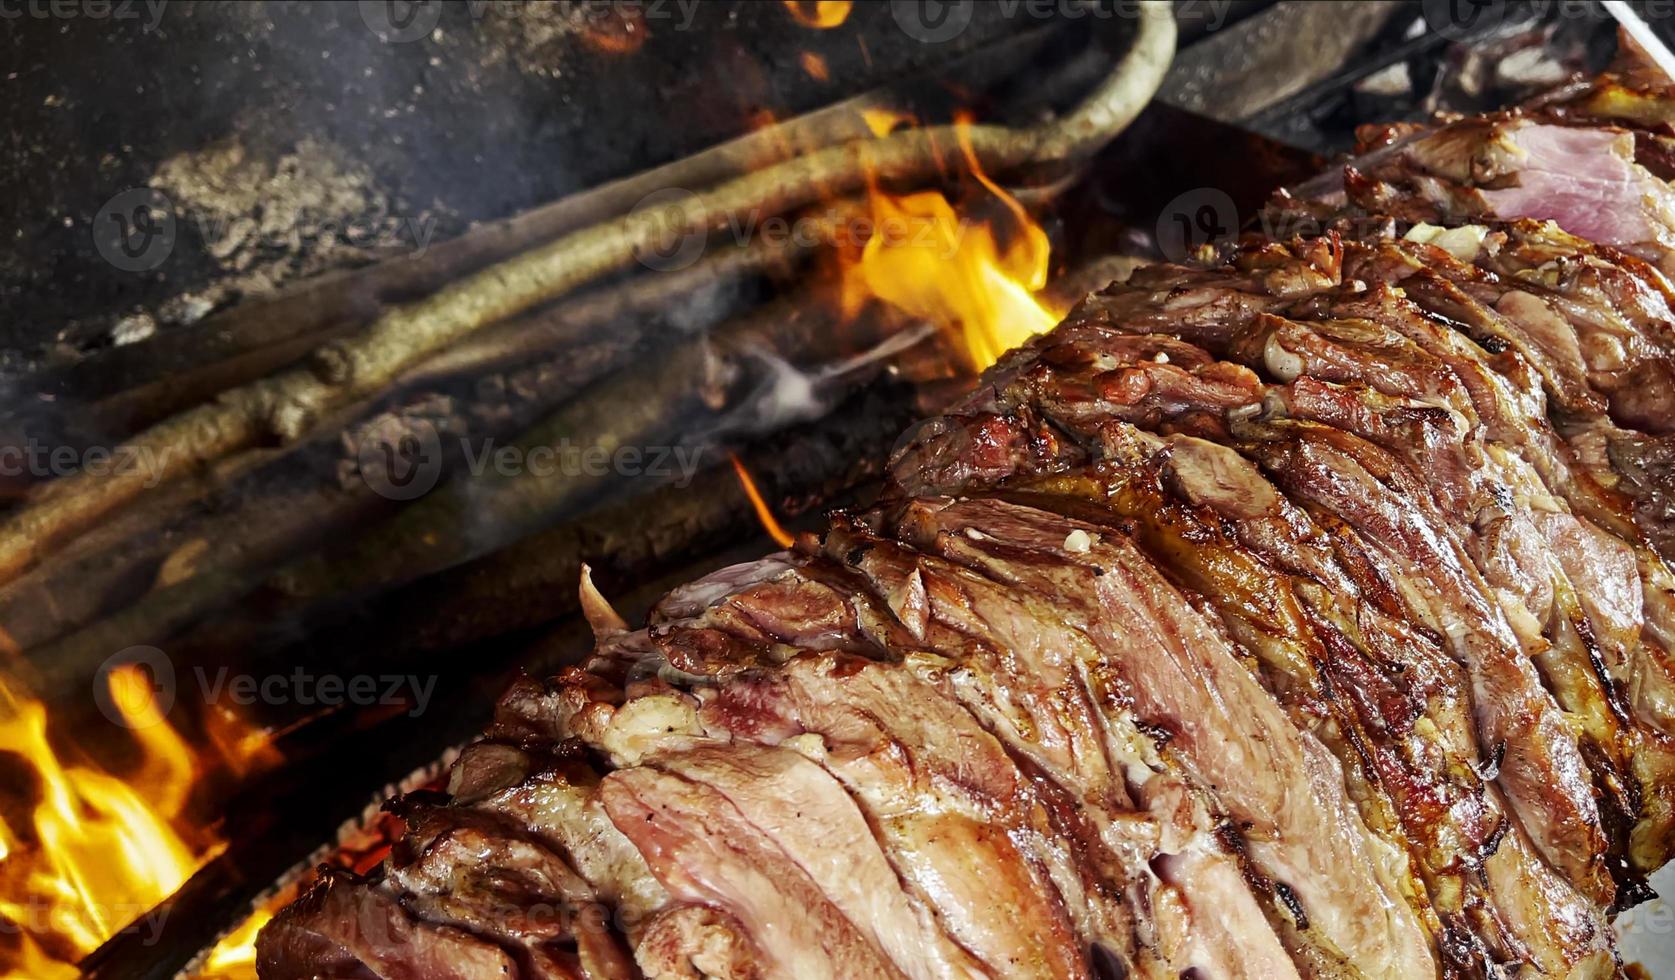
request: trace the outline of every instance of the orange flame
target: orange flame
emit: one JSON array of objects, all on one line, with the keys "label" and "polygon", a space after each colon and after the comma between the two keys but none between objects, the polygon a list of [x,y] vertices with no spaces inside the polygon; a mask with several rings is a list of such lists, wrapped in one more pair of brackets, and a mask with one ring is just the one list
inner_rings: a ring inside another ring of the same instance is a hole
[{"label": "orange flame", "polygon": [[273,909],[259,909],[218,943],[205,958],[201,966],[192,973],[193,980],[253,980],[256,976],[256,954],[255,945],[258,932],[274,917]]},{"label": "orange flame", "polygon": [[36,783],[29,797],[35,804],[26,827],[0,820],[0,916],[19,937],[18,944],[0,944],[0,974],[35,978],[78,975],[74,964],[121,930],[133,926],[225,846],[211,835],[178,830],[194,788],[205,769],[201,759],[163,718],[143,667],[127,664],[108,673],[110,700],[141,750],[139,768],[124,777],[64,760],[49,739],[47,707],[0,679],[0,749],[30,765]]},{"label": "orange flame", "polygon": [[830,29],[841,25],[846,21],[853,8],[853,0],[781,0],[794,18],[802,25],[818,29]]},{"label": "orange flame", "polygon": [[759,521],[766,532],[782,547],[790,547],[794,542],[794,537],[781,526],[770,509],[743,463],[734,453],[728,454],[740,484],[756,513]]},{"label": "orange flame", "polygon": [[[1054,309],[1036,294],[1046,285],[1050,262],[1050,242],[1044,230],[1019,202],[983,172],[963,124],[959,129],[961,146],[971,171],[981,186],[1004,206],[1009,234],[1001,236],[993,225],[970,223],[940,191],[926,191],[896,196],[873,185],[869,194],[873,233],[858,256],[845,264],[841,296],[842,309],[852,315],[870,300],[880,300],[916,318],[936,323],[957,339],[971,369],[980,370],[995,362],[1002,353],[1055,326],[1065,311]],[[867,119],[872,128],[893,127],[898,121],[885,112]]]},{"label": "orange flame", "polygon": [[867,126],[876,137],[885,137],[900,127],[915,125],[916,119],[912,114],[882,107],[868,107],[860,109],[860,113]]}]

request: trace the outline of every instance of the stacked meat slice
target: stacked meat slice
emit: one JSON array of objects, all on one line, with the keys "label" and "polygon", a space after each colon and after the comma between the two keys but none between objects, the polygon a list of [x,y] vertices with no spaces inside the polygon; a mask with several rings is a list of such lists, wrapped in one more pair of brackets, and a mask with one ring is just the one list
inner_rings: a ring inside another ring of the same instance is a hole
[{"label": "stacked meat slice", "polygon": [[507,693],[491,730],[456,763],[446,797],[397,800],[409,831],[377,879],[330,875],[261,934],[263,977],[1171,977],[1233,978],[1606,977],[1621,975],[1609,916],[1648,897],[1646,877],[1675,854],[1675,538],[1669,526],[1675,409],[1675,197],[1660,168],[1669,94],[1615,78],[1519,113],[1392,135],[1334,180],[1281,197],[1274,207],[1318,224],[1319,236],[1248,242],[1210,264],[1150,267],[1088,299],[1056,330],[1007,355],[960,406],[919,429],[893,462],[891,492],[868,514],[841,513],[790,551],[679,588],[633,631],[585,581],[582,594],[599,642],[587,664]]}]

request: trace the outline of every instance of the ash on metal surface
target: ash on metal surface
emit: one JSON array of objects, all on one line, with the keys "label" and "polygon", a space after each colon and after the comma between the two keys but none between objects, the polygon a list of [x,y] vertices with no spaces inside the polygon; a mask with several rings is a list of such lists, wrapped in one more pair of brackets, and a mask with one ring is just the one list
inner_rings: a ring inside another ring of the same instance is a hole
[{"label": "ash on metal surface", "polygon": [[421,250],[429,244],[436,217],[427,211],[410,215],[380,187],[372,172],[331,143],[310,136],[297,142],[292,150],[272,160],[253,152],[235,135],[199,150],[171,156],[160,164],[148,183],[171,199],[179,220],[225,274],[203,287],[178,294],[161,304],[156,315],[165,323],[189,323],[231,302],[267,295],[289,281],[327,269],[363,262],[392,251]]}]

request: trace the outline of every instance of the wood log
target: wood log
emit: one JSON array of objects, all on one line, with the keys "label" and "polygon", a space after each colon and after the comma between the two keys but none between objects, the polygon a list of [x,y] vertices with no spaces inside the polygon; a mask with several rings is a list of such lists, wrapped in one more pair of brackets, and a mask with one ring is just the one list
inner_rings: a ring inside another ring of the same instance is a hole
[{"label": "wood log", "polygon": [[[539,355],[570,339],[577,329],[663,309],[672,299],[746,286],[758,276],[782,281],[799,263],[808,250],[795,243],[760,238],[741,247],[720,249],[686,269],[630,277],[621,282],[596,287],[553,308],[542,308],[489,327],[421,362],[396,382],[410,384],[426,377],[472,370],[525,354]],[[181,353],[172,349],[126,363],[104,381],[130,380],[140,371],[154,370],[145,380],[81,407],[68,409],[76,429],[107,439],[122,438],[176,412],[298,360],[325,343],[348,337],[370,317],[360,315],[354,304],[341,317],[252,351],[240,351],[180,372],[164,366]],[[72,398],[85,399],[90,392],[75,380],[61,385]],[[225,348],[212,342],[205,350],[212,353]]]},{"label": "wood log", "polygon": [[[614,489],[623,492],[622,480],[557,471],[451,480],[339,549],[295,559],[274,572],[271,548],[295,552],[301,528],[253,526],[245,515],[227,543],[211,543],[239,553],[213,570],[153,589],[135,603],[28,651],[34,688],[47,697],[82,685],[104,659],[129,645],[159,642],[265,584],[263,617],[280,621],[309,606],[350,602],[472,559],[542,526],[579,515]],[[523,451],[567,443],[613,450],[622,446],[674,445],[696,424],[719,425],[754,392],[740,389],[741,379],[759,379],[763,355],[810,358],[817,364],[839,362],[881,325],[849,325],[840,335],[838,314],[804,298],[788,296],[719,327],[714,337],[691,337],[662,354],[646,371],[624,371],[591,385],[517,440]],[[718,439],[685,443],[691,451],[717,451]],[[307,525],[307,507],[288,510]],[[847,387],[865,382],[861,376],[841,379]],[[363,494],[371,507],[389,503]],[[635,490],[652,489],[643,479]]]},{"label": "wood log", "polygon": [[[738,294],[715,301],[707,315],[718,319],[757,299],[746,278],[772,265],[797,260],[796,249],[765,242],[722,253],[677,274],[639,278],[503,324],[416,367],[384,395],[349,406],[312,438],[289,448],[252,451],[230,458],[224,466],[144,499],[0,589],[0,619],[17,645],[32,649],[138,599],[147,591],[196,574],[219,574],[249,566],[267,567],[392,513],[396,503],[377,494],[368,482],[342,472],[354,459],[343,444],[372,417],[393,423],[408,416],[444,432],[481,441],[508,438],[587,385],[626,364],[651,335],[704,329],[710,324],[693,309],[693,292],[707,288]],[[667,315],[672,309],[682,311],[678,328]],[[442,459],[444,474],[461,460]]]}]

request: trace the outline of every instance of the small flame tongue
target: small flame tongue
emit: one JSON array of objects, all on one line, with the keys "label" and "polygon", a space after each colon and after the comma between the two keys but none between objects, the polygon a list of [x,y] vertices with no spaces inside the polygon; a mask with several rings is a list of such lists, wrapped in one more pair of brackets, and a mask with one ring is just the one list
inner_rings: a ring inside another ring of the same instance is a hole
[{"label": "small flame tongue", "polygon": [[273,910],[264,908],[257,911],[223,939],[208,955],[199,969],[194,973],[193,980],[235,980],[239,978],[254,977],[256,973],[256,955],[255,944],[259,932],[274,916]]},{"label": "small flame tongue", "polygon": [[[1050,262],[1049,236],[1018,201],[984,174],[961,128],[961,145],[972,172],[982,187],[1004,206],[1005,238],[992,223],[976,223],[961,215],[944,194],[933,190],[896,196],[873,185],[869,197],[873,232],[857,259],[845,266],[842,293],[844,309],[853,315],[867,300],[878,299],[914,317],[937,324],[958,340],[970,368],[980,371],[993,363],[1006,351],[1053,327],[1063,314],[1045,305],[1036,293],[1046,285]],[[893,127],[900,120],[880,118],[868,124]]]},{"label": "small flame tongue", "polygon": [[736,454],[728,453],[729,457],[739,483],[757,516],[758,520],[765,532],[783,548],[789,548],[794,544],[795,538],[781,526],[761,494],[748,470]]}]

